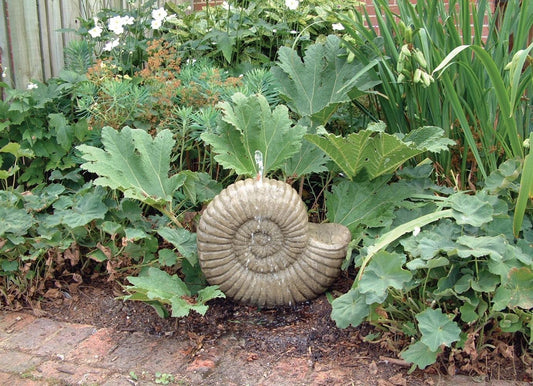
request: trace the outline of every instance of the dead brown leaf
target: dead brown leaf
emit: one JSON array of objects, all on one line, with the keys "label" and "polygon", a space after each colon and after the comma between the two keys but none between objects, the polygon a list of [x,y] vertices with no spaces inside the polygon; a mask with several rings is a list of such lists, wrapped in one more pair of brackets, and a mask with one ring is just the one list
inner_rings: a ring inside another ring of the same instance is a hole
[{"label": "dead brown leaf", "polygon": [[394,385],[402,386],[406,386],[407,384],[407,380],[404,378],[402,373],[397,373],[388,380]]},{"label": "dead brown leaf", "polygon": [[476,347],[476,339],[478,334],[473,332],[469,332],[465,344],[463,351],[470,356],[470,360],[473,362],[477,360],[478,356],[478,353]]}]

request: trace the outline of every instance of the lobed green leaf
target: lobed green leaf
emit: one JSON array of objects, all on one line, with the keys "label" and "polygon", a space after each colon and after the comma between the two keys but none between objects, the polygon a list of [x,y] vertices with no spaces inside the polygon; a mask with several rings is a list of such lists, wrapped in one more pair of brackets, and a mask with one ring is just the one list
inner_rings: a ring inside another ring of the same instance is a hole
[{"label": "lobed green leaf", "polygon": [[83,145],[77,147],[81,152],[83,158],[87,161],[81,165],[82,168],[99,176],[93,183],[123,191],[126,197],[134,198],[150,205],[163,206],[171,202],[173,194],[184,182],[185,176],[178,174],[169,177],[170,165],[170,155],[175,142],[172,133],[168,130],[163,130],[153,138],[143,130],[124,127],[121,131],[117,131],[110,127],[103,127],[102,132],[102,141],[104,149]]},{"label": "lobed green leaf", "polygon": [[223,111],[223,120],[219,126],[220,134],[210,133],[204,133],[200,136],[207,144],[212,146],[215,153],[215,160],[225,168],[232,169],[239,175],[254,176],[259,172],[255,160],[255,151],[261,151],[263,158],[263,174],[282,168],[287,159],[298,152],[302,144],[302,138],[306,131],[305,127],[297,124],[293,126],[286,107],[280,104],[272,111],[266,99],[263,95],[253,95],[248,97],[241,93],[237,93],[232,96],[232,103],[226,102],[221,104]]},{"label": "lobed green leaf", "polygon": [[429,309],[429,308],[416,315],[419,329],[422,334],[421,342],[425,344],[431,351],[436,352],[441,345],[449,346],[460,338],[461,330],[458,325],[439,309]]}]

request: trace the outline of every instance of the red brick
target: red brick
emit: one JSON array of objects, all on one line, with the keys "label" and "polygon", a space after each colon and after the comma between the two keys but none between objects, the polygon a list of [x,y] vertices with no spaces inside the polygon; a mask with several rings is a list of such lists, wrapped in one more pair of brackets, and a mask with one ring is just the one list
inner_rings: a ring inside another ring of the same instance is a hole
[{"label": "red brick", "polygon": [[26,326],[31,323],[36,319],[34,316],[24,313],[13,312],[15,313],[0,313],[0,348],[1,346],[1,341],[12,336],[12,334],[17,332],[21,330]]},{"label": "red brick", "polygon": [[97,367],[93,365],[79,365],[66,362],[48,361],[43,363],[30,373],[35,379],[39,379],[53,381],[61,380],[62,381],[68,382],[68,384],[101,384],[110,376],[110,372],[106,369]]},{"label": "red brick", "polygon": [[[0,350],[0,372],[13,373],[24,373],[32,369],[41,363],[42,359],[38,357],[28,354],[16,351],[8,351]],[[7,383],[0,382],[0,384],[5,384]]]},{"label": "red brick", "polygon": [[103,328],[98,330],[93,334],[83,341],[73,350],[67,355],[65,359],[72,360],[86,364],[93,363],[97,363],[104,357],[109,355],[117,346],[120,339],[119,335],[114,330],[107,328]]},{"label": "red brick", "polygon": [[60,329],[60,323],[44,318],[42,319],[35,319],[30,323],[26,323],[20,328],[15,328],[12,333],[10,333],[8,338],[0,342],[0,348],[31,350],[38,348],[43,342],[49,336]]},{"label": "red brick", "polygon": [[146,340],[146,336],[140,333],[133,333],[122,337],[121,338],[117,347],[102,358],[101,361],[106,363],[106,367],[125,371],[136,370],[142,370],[151,365],[147,361],[158,347],[157,339]]},{"label": "red brick", "polygon": [[95,332],[94,326],[65,323],[61,323],[60,329],[46,338],[37,349],[33,350],[33,353],[40,355],[54,355],[63,358],[81,342]]}]

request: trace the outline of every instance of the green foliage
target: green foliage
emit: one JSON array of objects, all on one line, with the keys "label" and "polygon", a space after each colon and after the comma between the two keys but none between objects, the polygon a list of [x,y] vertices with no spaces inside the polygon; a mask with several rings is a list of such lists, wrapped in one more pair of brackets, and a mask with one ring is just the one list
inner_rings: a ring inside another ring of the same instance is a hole
[{"label": "green foliage", "polygon": [[218,66],[231,68],[243,73],[252,66],[267,66],[276,59],[278,48],[282,46],[292,46],[302,52],[309,45],[333,32],[331,11],[345,12],[357,2],[352,1],[312,0],[300,3],[297,10],[288,9],[284,0],[276,0],[265,2],[241,2],[229,0],[225,6],[207,6],[197,12],[189,12],[187,3],[180,5],[167,2],[166,7],[177,17],[168,19],[166,24],[169,28],[170,39],[176,43],[183,58],[193,60],[199,56],[212,58]]},{"label": "green foliage", "polygon": [[[10,154],[13,156],[14,160],[9,168],[5,170],[0,168],[0,179],[5,181],[3,183],[4,187],[7,187],[8,178],[13,177],[17,172],[20,168],[18,162],[22,157],[31,158],[34,156],[30,150],[22,149],[19,143],[9,142],[0,149],[0,153],[6,154]],[[0,166],[1,168],[4,162],[0,154]],[[13,184],[15,181],[13,178]]]},{"label": "green foliage", "polygon": [[[386,184],[390,177],[386,176],[384,177],[375,179],[371,183],[367,181],[344,181],[333,186],[332,191],[325,194],[328,220],[331,222],[342,224],[348,227],[354,236],[363,229],[368,227],[371,228],[382,227],[391,224],[394,217],[393,212],[395,207],[414,192],[406,184]],[[354,201],[358,205],[353,205]]]},{"label": "green foliage", "polygon": [[[527,209],[528,201],[530,204],[533,197],[533,152],[530,150],[523,163],[523,170],[514,214],[513,231],[516,238],[519,234],[520,230],[522,226],[524,215]],[[533,131],[528,139],[530,148],[533,141]]]},{"label": "green foliage", "polygon": [[381,303],[387,298],[387,289],[390,288],[402,289],[406,283],[410,281],[412,277],[412,273],[402,268],[405,263],[405,257],[403,254],[391,253],[384,251],[378,251],[373,257],[366,269],[365,275],[360,280],[358,284],[359,291],[365,295],[367,304],[377,303]]},{"label": "green foliage", "polygon": [[151,95],[151,91],[148,86],[139,84],[135,80],[123,78],[107,78],[102,80],[100,84],[96,84],[91,82],[84,82],[78,91],[78,111],[85,117],[90,118],[93,123],[93,128],[100,128],[104,125],[112,126],[117,129],[125,125],[132,125],[138,121],[148,110],[152,103]]},{"label": "green foliage", "polygon": [[[93,11],[87,10],[87,14],[91,16],[89,20],[79,19],[80,27],[76,32],[88,46],[74,42],[69,44],[66,51],[67,65],[72,66],[74,70],[81,70],[87,63],[88,50],[98,58],[105,59],[109,58],[122,73],[132,75],[143,66],[146,55],[147,40],[159,34],[159,30],[152,25],[153,19],[151,13],[155,3],[151,0],[134,3],[130,3],[123,9],[111,9],[107,8],[99,9]],[[165,19],[163,19],[159,27],[164,29]],[[109,23],[113,18],[114,22]]]},{"label": "green foliage", "polygon": [[[146,301],[162,316],[186,316],[192,310],[205,316],[208,300],[224,296],[216,287],[208,287],[199,267],[194,226],[203,204],[213,198],[232,179],[214,163],[248,177],[258,173],[254,152],[262,151],[265,173],[280,172],[288,180],[321,172],[301,181],[302,192],[314,194],[313,213],[327,209],[327,220],[347,225],[354,236],[344,266],[354,265],[358,274],[350,291],[332,301],[332,317],[340,328],[368,322],[412,340],[399,355],[421,369],[433,364],[441,354],[455,356],[472,336],[478,349],[512,332],[532,343],[533,277],[532,173],[530,105],[532,66],[528,65],[533,46],[525,46],[531,26],[531,3],[511,0],[498,28],[487,1],[453,0],[447,8],[441,0],[413,3],[401,0],[397,16],[384,0],[376,0],[378,30],[366,27],[364,16],[350,12],[351,2],[302,1],[297,10],[288,9],[283,0],[266,2],[243,2],[188,12],[185,5],[165,4],[168,16],[158,30],[151,25],[153,1],[123,10],[102,10],[93,18],[81,21],[82,42],[73,42],[66,50],[67,69],[46,83],[31,84],[31,90],[12,90],[0,82],[6,98],[0,104],[0,178],[5,189],[0,193],[0,296],[6,305],[19,307],[21,299],[44,297],[57,279],[75,281],[100,274],[119,280],[136,271],[141,275],[128,278],[126,300]],[[112,31],[107,23],[115,16],[131,16],[121,32]],[[332,22],[343,22],[343,41],[332,35]],[[480,39],[485,16],[489,23],[489,38]],[[412,169],[405,162],[431,156]],[[102,48],[112,42],[120,43],[108,51]]]},{"label": "green foliage", "polygon": [[400,136],[388,134],[381,131],[376,131],[371,128],[350,134],[346,138],[329,133],[325,135],[307,134],[305,138],[323,150],[340,168],[348,178],[352,179],[364,168],[370,179],[394,172],[397,168],[408,160],[427,151],[440,151],[446,149],[451,142],[448,138],[442,138],[443,130],[436,127],[423,127],[413,131],[406,136]]},{"label": "green foliage", "polygon": [[365,298],[360,292],[359,288],[352,288],[346,293],[332,301],[332,310],[331,317],[336,323],[337,327],[341,328],[345,328],[351,325],[355,327],[361,324],[370,313],[370,306],[366,303]]},{"label": "green foliage", "polygon": [[280,105],[271,110],[265,97],[259,95],[247,97],[239,93],[233,95],[231,104],[227,102],[221,104],[223,111],[223,117],[220,123],[219,133],[204,133],[201,137],[208,145],[212,146],[215,156],[215,160],[225,168],[232,169],[239,175],[255,176],[258,172],[254,157],[255,151],[261,151],[263,155],[264,174],[280,169],[288,158],[300,149],[306,128],[297,124],[295,126],[289,117],[287,107]]},{"label": "green foliage", "polygon": [[182,186],[186,178],[185,174],[175,174],[169,178],[171,152],[175,143],[169,130],[161,131],[154,139],[144,130],[125,127],[119,132],[110,127],[103,127],[102,132],[102,141],[104,149],[80,144],[78,148],[87,162],[81,165],[82,168],[98,175],[95,184],[108,187],[122,191],[126,197],[133,198],[152,206],[161,211],[171,218],[177,226],[181,226],[180,222],[173,216],[173,196],[177,189]]},{"label": "green foliage", "polygon": [[22,90],[9,89],[4,83],[0,86],[5,88],[6,100],[0,102],[0,121],[3,128],[0,132],[0,166],[2,170],[1,177],[4,181],[4,187],[25,183],[30,187],[44,182],[48,174],[55,170],[73,170],[77,165],[77,159],[71,145],[93,140],[94,139],[85,121],[76,117],[72,100],[72,94],[79,85],[82,79],[66,71],[62,71],[59,77],[51,80],[48,84],[32,84],[34,89]]},{"label": "green foliage", "polygon": [[530,135],[531,110],[528,106],[531,93],[532,67],[524,65],[532,48],[526,44],[533,21],[530,17],[533,7],[532,2],[509,1],[503,13],[491,14],[492,2],[485,0],[474,3],[467,0],[455,0],[448,6],[441,0],[431,0],[413,4],[406,0],[398,1],[399,12],[392,12],[386,0],[376,0],[377,27],[367,28],[366,15],[355,14],[338,16],[345,28],[345,42],[353,57],[367,61],[378,60],[376,70],[382,83],[376,87],[379,94],[369,109],[375,117],[386,121],[391,131],[407,133],[421,126],[432,125],[446,129],[447,136],[459,145],[450,153],[441,153],[434,158],[443,167],[443,178],[455,179],[460,189],[475,185],[497,169],[499,164],[509,158],[522,157],[523,151],[521,141]]},{"label": "green foliage", "polygon": [[419,341],[409,346],[406,350],[401,353],[401,357],[407,361],[411,363],[416,363],[420,369],[425,369],[429,365],[433,364],[437,359],[440,350],[436,351],[432,351],[429,347],[421,342]]},{"label": "green foliage", "polygon": [[171,316],[176,317],[183,317],[188,315],[191,310],[195,311],[201,315],[205,315],[208,307],[205,303],[210,300],[216,298],[225,297],[223,293],[214,286],[206,287],[199,291],[196,298],[192,298],[189,290],[186,284],[176,275],[170,275],[164,271],[151,267],[145,273],[135,277],[127,277],[132,285],[125,286],[125,290],[132,293],[123,297],[124,300],[129,300],[144,301],[151,305],[161,317],[165,317],[169,314],[162,304],[170,305],[171,309]]},{"label": "green foliage", "polygon": [[[443,347],[457,347],[462,340],[461,334],[475,334],[496,322],[502,331],[513,332],[520,331],[531,342],[530,324],[532,320],[531,307],[533,300],[532,284],[533,259],[530,253],[533,231],[530,212],[526,216],[520,239],[516,240],[511,231],[513,204],[509,191],[513,192],[519,188],[508,182],[511,175],[518,180],[520,167],[518,162],[508,162],[490,180],[490,187],[471,196],[460,192],[444,196],[433,196],[440,189],[425,180],[424,173],[404,171],[402,180],[382,186],[384,180],[345,182],[336,186],[327,197],[330,214],[335,220],[348,225],[355,237],[354,243],[363,243],[353,258],[359,272],[350,291],[332,301],[332,317],[339,327],[356,326],[367,320],[374,324],[383,325],[395,331],[404,331],[403,324],[410,323],[417,328],[413,335],[417,338],[400,356],[422,369],[434,362]],[[382,191],[388,200],[374,209]],[[372,213],[369,217],[380,221],[365,221],[364,213]],[[356,210],[352,209],[354,201],[360,205]],[[485,343],[481,339],[476,345],[480,346]],[[371,188],[375,183],[376,188],[373,193]]]},{"label": "green foliage", "polygon": [[432,351],[436,352],[441,345],[449,346],[454,342],[459,340],[461,331],[457,324],[439,309],[434,310],[429,308],[416,315],[416,319],[418,322],[418,327],[422,335],[420,342],[424,344]]},{"label": "green foliage", "polygon": [[280,85],[280,92],[290,108],[301,117],[309,117],[314,121],[316,126],[326,124],[340,104],[348,102],[356,94],[361,95],[380,82],[369,78],[368,72],[370,68],[362,65],[347,61],[345,49],[341,48],[341,41],[336,35],[329,35],[323,43],[316,43],[308,47],[302,61],[296,51],[287,47],[281,47],[279,51],[279,64],[271,70]]}]

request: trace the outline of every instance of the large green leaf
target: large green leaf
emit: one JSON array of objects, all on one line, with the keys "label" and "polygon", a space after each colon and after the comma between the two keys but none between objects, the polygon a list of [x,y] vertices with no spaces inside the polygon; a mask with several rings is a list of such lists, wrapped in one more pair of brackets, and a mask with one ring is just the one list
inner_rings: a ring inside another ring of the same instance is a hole
[{"label": "large green leaf", "polygon": [[422,342],[418,341],[408,347],[407,350],[403,351],[400,355],[403,359],[414,364],[420,368],[423,369],[429,365],[433,364],[437,360],[438,350],[433,351],[426,345]]},{"label": "large green leaf", "polygon": [[49,120],[49,124],[50,130],[55,130],[55,137],[58,143],[63,149],[68,151],[71,147],[73,139],[73,129],[70,125],[66,117],[61,113],[54,113],[48,115]]},{"label": "large green leaf", "polygon": [[393,172],[401,165],[411,158],[426,151],[435,151],[445,149],[449,143],[447,138],[443,138],[443,130],[437,127],[421,127],[411,133],[406,142],[395,135],[367,129],[349,135],[345,137],[339,136],[329,133],[325,135],[309,134],[304,138],[313,143],[321,149],[340,167],[347,177],[351,179],[355,176],[364,168],[367,172],[370,179]]},{"label": "large green leaf", "polygon": [[474,196],[463,194],[454,194],[449,197],[448,201],[451,207],[454,211],[453,215],[457,223],[461,225],[470,225],[478,227],[491,221],[493,217],[493,208],[489,203],[482,200],[476,196]]},{"label": "large green leaf", "polygon": [[282,167],[287,159],[298,152],[302,144],[302,138],[306,131],[305,127],[297,124],[293,126],[286,107],[280,104],[272,111],[265,97],[261,95],[253,95],[248,97],[241,93],[237,93],[232,96],[232,103],[226,102],[222,103],[223,117],[219,127],[220,134],[210,133],[204,133],[200,136],[207,144],[211,145],[215,153],[215,160],[225,168],[234,169],[237,174],[251,176],[257,175],[258,170],[255,160],[255,152],[260,151],[263,156],[263,162],[264,174]]},{"label": "large green leaf", "polygon": [[146,274],[136,277],[128,277],[128,280],[135,288],[128,286],[125,289],[130,290],[135,289],[135,291],[143,293],[148,299],[153,300],[170,299],[176,296],[189,296],[190,293],[185,283],[176,275],[170,275],[164,271],[151,267],[146,272]]},{"label": "large green leaf", "polygon": [[350,100],[349,92],[355,88],[365,91],[381,82],[370,78],[369,70],[373,65],[366,66],[353,62],[348,62],[345,50],[341,46],[341,40],[333,35],[329,35],[323,43],[316,43],[310,46],[306,51],[302,61],[297,52],[289,47],[281,47],[278,53],[279,59],[278,67],[274,67],[272,71],[280,85],[280,92],[287,102],[291,109],[302,117],[309,116],[319,125],[327,122],[339,104]]},{"label": "large green leaf", "polygon": [[331,317],[336,323],[337,327],[341,328],[345,328],[351,325],[355,327],[362,323],[369,314],[370,312],[370,306],[366,303],[366,299],[365,295],[361,294],[357,288],[351,290],[332,301],[332,308]]},{"label": "large green leaf", "polygon": [[[105,193],[101,187],[87,192],[83,194],[74,195],[70,203],[70,199],[66,206],[58,205],[55,210],[53,215],[47,216],[43,222],[49,226],[55,226],[62,224],[70,228],[74,228],[83,226],[96,219],[103,219],[108,211],[108,207],[103,202]],[[57,203],[63,202],[67,203],[67,200],[62,201],[58,199]]]},{"label": "large green leaf", "polygon": [[[440,222],[432,229],[425,230],[421,232],[415,237],[411,237],[401,240],[400,242],[404,248],[404,250],[414,257],[419,257],[423,260],[429,260],[437,256],[441,253],[444,253],[448,255],[457,249],[457,245],[454,240],[458,237],[461,231],[460,228],[451,223],[449,220],[444,220]],[[408,265],[412,264],[412,260]]]},{"label": "large green leaf", "polygon": [[77,147],[81,152],[83,157],[87,162],[81,165],[82,168],[98,175],[94,183],[123,191],[126,197],[133,198],[154,206],[163,206],[172,201],[173,192],[183,184],[185,176],[178,174],[169,177],[170,163],[170,154],[175,143],[172,133],[168,130],[163,130],[154,139],[144,130],[124,127],[121,131],[117,131],[110,127],[103,127],[102,132],[102,141],[104,149],[83,145]]},{"label": "large green leaf", "polygon": [[225,296],[216,286],[206,288],[198,292],[198,296],[196,300],[190,298],[191,294],[185,283],[176,275],[170,275],[166,272],[156,268],[151,267],[138,277],[128,277],[129,282],[133,285],[126,286],[125,289],[132,294],[124,296],[124,300],[133,300],[146,302],[154,307],[161,314],[165,314],[161,304],[167,304],[171,306],[172,314],[173,317],[180,317],[187,316],[191,309],[203,315],[207,310],[206,302],[214,298]]},{"label": "large green leaf", "polygon": [[523,267],[521,268],[512,268],[509,272],[509,280],[503,285],[496,290],[493,300],[494,304],[493,307],[495,311],[500,311],[507,307],[511,308],[518,307],[528,310],[533,309],[533,272],[531,268],[527,267]]},{"label": "large green leaf", "polygon": [[442,344],[449,346],[460,338],[461,330],[458,325],[439,309],[429,309],[429,308],[416,315],[416,319],[418,320],[418,327],[422,334],[421,342],[428,346],[429,350],[436,352]]},{"label": "large green leaf", "polygon": [[402,268],[406,259],[405,255],[396,253],[390,253],[386,251],[379,251],[372,259],[367,267],[365,272],[358,284],[359,292],[366,294],[366,301],[368,304],[384,302],[388,294],[387,289],[391,287],[398,289],[403,288],[405,283],[412,279],[412,273]]},{"label": "large green leaf", "polygon": [[383,177],[374,181],[344,181],[333,187],[332,192],[325,192],[328,221],[342,224],[346,226],[354,233],[359,225],[364,225],[368,227],[382,227],[390,224],[394,218],[393,211],[397,205],[411,194],[411,191],[407,185],[400,183],[387,185],[388,177]]},{"label": "large green leaf", "polygon": [[287,160],[283,168],[285,175],[290,177],[297,178],[301,176],[313,173],[320,173],[328,170],[326,164],[329,159],[321,150],[309,142],[304,141],[300,150],[300,151]]},{"label": "large green leaf", "polygon": [[183,228],[174,228],[164,227],[157,230],[158,234],[177,248],[181,255],[189,261],[191,265],[195,265],[198,260],[197,253],[196,234],[192,233],[187,230]]},{"label": "large green leaf", "polygon": [[25,235],[35,222],[34,218],[24,209],[8,206],[0,206],[0,218],[2,219],[0,222],[0,238],[10,238],[10,240],[14,237],[18,240],[18,237]]}]

